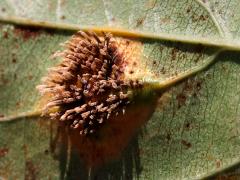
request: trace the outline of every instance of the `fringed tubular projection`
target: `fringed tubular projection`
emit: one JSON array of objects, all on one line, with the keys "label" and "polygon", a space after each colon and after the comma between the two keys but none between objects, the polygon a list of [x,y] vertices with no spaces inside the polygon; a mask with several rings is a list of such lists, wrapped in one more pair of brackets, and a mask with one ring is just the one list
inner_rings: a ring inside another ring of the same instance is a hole
[{"label": "fringed tubular projection", "polygon": [[[45,106],[45,115],[49,115],[53,119],[55,119],[68,122],[73,129],[78,129],[81,134],[86,135],[90,133],[94,133],[103,124],[110,118],[112,114],[124,113],[127,105],[130,103],[131,90],[143,87],[138,81],[128,81],[124,80],[124,67],[122,66],[124,59],[123,55],[118,50],[117,42],[113,39],[111,34],[104,34],[100,37],[93,32],[85,32],[79,31],[68,41],[64,45],[67,49],[54,55],[62,57],[62,62],[56,67],[50,68],[49,71],[48,76],[42,79],[43,84],[38,86],[37,87],[41,94],[50,94],[51,98]],[[56,106],[59,107],[57,112],[51,114],[49,109]]]}]

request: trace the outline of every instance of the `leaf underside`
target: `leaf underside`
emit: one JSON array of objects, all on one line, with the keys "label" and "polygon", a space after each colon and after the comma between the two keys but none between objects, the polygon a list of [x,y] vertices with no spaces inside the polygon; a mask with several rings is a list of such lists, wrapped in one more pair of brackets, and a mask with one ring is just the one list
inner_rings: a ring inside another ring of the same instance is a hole
[{"label": "leaf underside", "polygon": [[[167,90],[158,98],[145,102],[145,106],[155,105],[150,117],[122,153],[121,157],[117,160],[106,164],[102,168],[90,171],[90,176],[105,179],[137,178],[144,179],[193,179],[205,177],[232,166],[240,162],[239,156],[240,144],[239,134],[240,116],[240,64],[238,52],[226,52],[218,54],[221,48],[178,42],[155,39],[132,39],[143,44],[140,60],[147,71],[144,80],[164,83],[170,79],[208,63],[215,61],[209,68]],[[238,11],[240,6],[237,0],[218,0],[208,1],[192,0],[126,1],[122,2],[105,0],[92,2],[56,0],[52,1],[2,0],[0,4],[0,20],[18,16],[36,21],[45,21],[49,23],[59,23],[79,25],[85,27],[112,27],[156,35],[163,33],[172,36],[204,38],[215,41],[225,41],[233,47],[238,44],[240,35],[239,29],[240,15]],[[47,68],[54,66],[58,61],[48,59],[54,52],[60,49],[60,44],[70,37],[71,33],[65,31],[30,29],[2,24],[0,30],[0,100],[0,117],[16,116],[21,113],[34,111],[38,108],[39,96],[34,86],[40,83],[40,79],[47,73]],[[89,173],[73,151],[67,156],[69,150],[57,144],[59,157],[53,157],[50,151],[50,144],[56,135],[56,127],[51,125],[51,122],[38,117],[27,118],[21,118],[17,121],[0,124],[0,178],[13,179],[23,179],[27,177],[58,179],[62,177],[74,178],[75,175],[84,178],[88,177]]]}]

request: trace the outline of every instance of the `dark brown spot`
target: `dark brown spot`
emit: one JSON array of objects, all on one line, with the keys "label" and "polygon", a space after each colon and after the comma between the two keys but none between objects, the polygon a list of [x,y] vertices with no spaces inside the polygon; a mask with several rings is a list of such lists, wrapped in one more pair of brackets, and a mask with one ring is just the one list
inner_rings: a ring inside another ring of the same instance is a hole
[{"label": "dark brown spot", "polygon": [[201,81],[197,81],[196,84],[196,90],[199,91],[201,90],[202,86],[202,82]]},{"label": "dark brown spot", "polygon": [[176,56],[177,56],[178,49],[175,48],[171,50],[173,51],[171,52],[172,56],[172,60],[176,60]]},{"label": "dark brown spot", "polygon": [[30,74],[28,77],[29,80],[32,80],[33,78],[32,74],[31,76]]},{"label": "dark brown spot", "polygon": [[143,23],[145,19],[145,17],[140,17],[142,18],[137,19],[136,26],[137,27],[141,26]]},{"label": "dark brown spot", "polygon": [[167,133],[166,138],[169,143],[171,140],[171,134],[169,133]]},{"label": "dark brown spot", "polygon": [[66,18],[63,14],[61,17],[62,20],[66,19]]},{"label": "dark brown spot", "polygon": [[160,71],[161,71],[162,74],[166,74],[166,71],[164,67],[162,67]]},{"label": "dark brown spot", "polygon": [[49,150],[47,148],[44,152],[45,155],[48,155],[49,154]]},{"label": "dark brown spot", "polygon": [[193,22],[197,22],[199,18],[196,14],[193,14],[191,17]]},{"label": "dark brown spot", "polygon": [[12,59],[12,63],[16,63],[17,61],[15,57]]},{"label": "dark brown spot", "polygon": [[3,118],[5,116],[2,114],[0,114],[0,118]]},{"label": "dark brown spot", "polygon": [[187,140],[181,140],[181,143],[188,149],[192,147],[192,144],[191,143],[186,141]]},{"label": "dark brown spot", "polygon": [[7,10],[3,7],[2,9],[1,7],[1,11],[4,12]]},{"label": "dark brown spot", "polygon": [[190,130],[191,126],[191,125],[188,121],[184,126],[186,130]]},{"label": "dark brown spot", "polygon": [[207,21],[208,16],[206,15],[207,16],[201,15],[200,14],[199,20],[205,21],[206,19]]}]

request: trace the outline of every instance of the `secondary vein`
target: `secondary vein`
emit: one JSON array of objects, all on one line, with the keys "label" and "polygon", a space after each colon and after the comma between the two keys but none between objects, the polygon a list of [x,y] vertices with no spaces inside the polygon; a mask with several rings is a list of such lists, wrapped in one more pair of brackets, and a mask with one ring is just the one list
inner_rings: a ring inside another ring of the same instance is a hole
[{"label": "secondary vein", "polygon": [[26,118],[37,117],[41,116],[42,112],[42,110],[37,110],[33,111],[25,112],[18,114],[14,115],[5,117],[4,118],[0,118],[0,123],[3,122],[9,122],[15,120],[21,119],[22,118]]}]

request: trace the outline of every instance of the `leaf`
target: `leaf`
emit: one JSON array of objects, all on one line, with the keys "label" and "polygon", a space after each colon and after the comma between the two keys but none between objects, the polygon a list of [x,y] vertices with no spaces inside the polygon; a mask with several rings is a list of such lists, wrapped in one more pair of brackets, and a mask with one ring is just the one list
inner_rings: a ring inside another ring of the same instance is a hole
[{"label": "leaf", "polygon": [[[166,91],[159,99],[152,100],[157,104],[153,113],[140,134],[134,138],[122,154],[120,160],[107,164],[100,169],[91,171],[91,176],[102,178],[110,177],[114,179],[122,177],[129,179],[139,177],[143,179],[194,179],[210,175],[239,163],[239,101],[239,52],[218,53],[223,50],[239,50],[239,34],[238,30],[239,18],[239,4],[236,0],[211,1],[190,0],[179,1],[175,0],[165,1],[97,1],[92,2],[78,1],[29,1],[5,0],[0,2],[0,19],[18,24],[35,24],[58,29],[73,29],[80,26],[84,28],[99,27],[111,27],[129,30],[138,37],[148,37],[145,39],[133,40],[142,43],[142,49],[139,60],[148,71],[143,80],[163,84],[168,83],[175,77],[181,77],[209,65],[207,70],[196,75]],[[0,48],[1,57],[0,66],[1,77],[0,96],[2,102],[0,106],[0,113],[6,117],[17,115],[22,113],[35,111],[39,97],[34,87],[40,82],[40,78],[46,73],[46,69],[58,62],[48,60],[52,53],[59,49],[58,44],[65,41],[71,35],[67,32],[35,30],[19,28],[9,25],[2,25]],[[67,161],[70,170],[67,174],[72,176],[79,171],[82,177],[87,177],[89,172],[84,172],[84,166],[75,161],[76,156],[72,151],[72,159],[65,156],[66,152],[60,152],[61,161],[54,159],[49,153],[49,145],[55,132],[49,121],[33,117],[29,119],[22,118],[17,121],[0,124],[0,174],[3,178],[46,177],[59,179],[65,172],[64,162]],[[217,62],[209,66],[213,61]],[[74,167],[77,163],[80,167]]]}]

